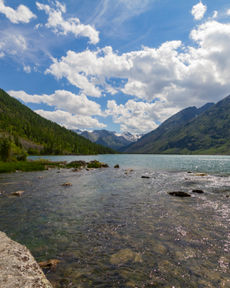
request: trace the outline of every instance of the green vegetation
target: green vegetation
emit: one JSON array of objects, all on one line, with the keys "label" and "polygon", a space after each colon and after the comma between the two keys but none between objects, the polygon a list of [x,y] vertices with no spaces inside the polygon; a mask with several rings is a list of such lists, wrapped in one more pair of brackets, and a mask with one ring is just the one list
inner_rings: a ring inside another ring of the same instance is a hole
[{"label": "green vegetation", "polygon": [[81,160],[79,161],[74,161],[67,164],[66,163],[66,168],[73,168],[77,169],[82,168],[97,168],[95,169],[100,168],[105,168],[109,167],[108,164],[97,161],[99,160],[95,160],[88,162],[86,162]]},{"label": "green vegetation", "polygon": [[8,95],[7,93],[0,89],[0,130],[1,152],[1,160],[8,161],[12,152],[10,149],[13,149],[13,153],[23,160],[23,157],[27,154],[52,154],[56,155],[65,154],[86,155],[91,154],[93,155],[98,154],[113,153],[112,149],[93,143],[83,137],[78,135],[74,132],[62,127],[51,121],[45,119],[37,114],[27,107]]},{"label": "green vegetation", "polygon": [[199,109],[192,107],[185,109],[171,117],[163,123],[155,130],[147,134],[134,144],[126,148],[125,153],[141,153],[164,154],[223,154],[227,155],[230,154],[230,95],[214,105],[208,104]]},{"label": "green vegetation", "polygon": [[9,173],[19,171],[27,172],[32,171],[39,171],[46,170],[49,168],[54,167],[52,168],[59,167],[63,167],[63,164],[60,162],[51,162],[44,160],[40,160],[38,161],[26,161],[8,162],[4,162],[0,161],[0,173]]},{"label": "green vegetation", "polygon": [[102,163],[96,160],[95,160],[93,161],[92,161],[87,164],[87,168],[106,168],[109,166],[105,163]]},{"label": "green vegetation", "polygon": [[73,161],[69,163],[65,166],[68,168],[73,168],[78,169],[84,167],[86,167],[87,163],[84,161]]}]

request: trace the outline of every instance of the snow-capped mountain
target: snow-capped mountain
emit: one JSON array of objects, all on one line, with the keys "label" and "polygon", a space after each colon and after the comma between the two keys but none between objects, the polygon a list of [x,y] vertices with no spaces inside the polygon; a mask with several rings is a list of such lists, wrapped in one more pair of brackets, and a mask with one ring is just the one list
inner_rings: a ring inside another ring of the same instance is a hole
[{"label": "snow-capped mountain", "polygon": [[95,143],[100,144],[104,146],[106,146],[118,151],[132,143],[136,142],[142,135],[134,135],[128,132],[122,133],[117,133],[113,131],[103,130],[95,130],[91,132],[87,131],[75,130],[73,131]]}]

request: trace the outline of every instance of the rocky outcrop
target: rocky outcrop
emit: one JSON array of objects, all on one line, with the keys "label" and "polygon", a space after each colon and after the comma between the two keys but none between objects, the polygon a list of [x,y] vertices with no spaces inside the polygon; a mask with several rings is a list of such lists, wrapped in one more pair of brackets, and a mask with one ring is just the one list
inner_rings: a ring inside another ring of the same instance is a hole
[{"label": "rocky outcrop", "polygon": [[27,248],[16,242],[7,237],[5,233],[0,232],[0,287],[3,288],[39,288],[52,288],[52,286],[45,276],[41,269]]}]

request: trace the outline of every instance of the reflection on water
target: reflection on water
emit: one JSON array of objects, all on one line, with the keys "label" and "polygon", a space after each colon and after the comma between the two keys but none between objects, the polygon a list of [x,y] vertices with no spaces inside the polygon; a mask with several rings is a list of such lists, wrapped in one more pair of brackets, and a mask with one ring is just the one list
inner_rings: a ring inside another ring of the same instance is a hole
[{"label": "reflection on water", "polygon": [[[12,238],[26,245],[38,261],[55,258],[61,261],[56,270],[47,271],[47,276],[56,287],[189,287],[230,287],[230,273],[229,269],[230,255],[230,207],[228,195],[230,195],[230,177],[221,175],[196,176],[194,173],[157,171],[149,168],[136,169],[126,174],[124,169],[110,169],[76,172],[68,170],[10,174],[0,176],[0,190],[5,192],[0,199],[0,230],[4,231]],[[181,190],[192,194],[190,198],[183,199],[170,196],[167,191]],[[25,192],[21,198],[7,197],[14,190],[24,190]],[[203,189],[205,194],[194,194],[190,193],[194,189]],[[66,182],[72,182],[72,187],[64,187],[60,185]],[[151,179],[142,179],[141,175],[148,175]]]}]

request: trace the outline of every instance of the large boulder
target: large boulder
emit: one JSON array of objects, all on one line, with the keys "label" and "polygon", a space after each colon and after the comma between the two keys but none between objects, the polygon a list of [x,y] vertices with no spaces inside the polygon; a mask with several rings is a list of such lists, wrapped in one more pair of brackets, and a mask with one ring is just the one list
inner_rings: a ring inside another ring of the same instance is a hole
[{"label": "large boulder", "polygon": [[25,288],[52,288],[52,286],[45,276],[41,269],[27,248],[16,242],[7,237],[5,233],[0,232],[0,288]]}]

